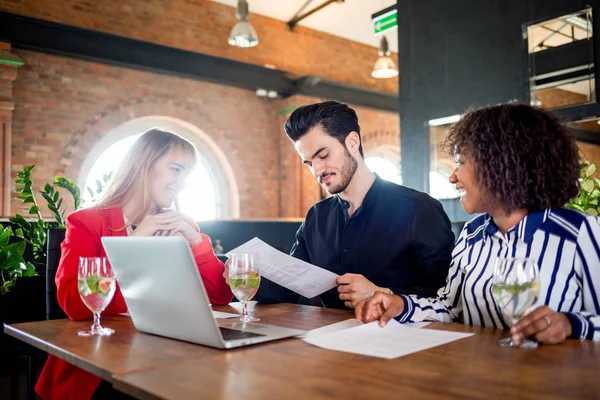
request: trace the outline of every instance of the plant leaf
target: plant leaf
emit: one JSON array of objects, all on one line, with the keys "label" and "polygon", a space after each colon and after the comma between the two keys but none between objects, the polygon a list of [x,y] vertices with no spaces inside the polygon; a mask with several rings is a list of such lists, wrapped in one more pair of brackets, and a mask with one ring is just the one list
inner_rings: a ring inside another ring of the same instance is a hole
[{"label": "plant leaf", "polygon": [[36,276],[37,274],[35,270],[35,268],[31,263],[27,262],[23,262],[20,266],[22,270],[22,276],[25,277]]},{"label": "plant leaf", "polygon": [[12,233],[12,230],[8,227],[7,226],[0,234],[0,248],[2,248],[7,245],[9,240]]},{"label": "plant leaf", "polygon": [[590,178],[596,172],[597,168],[596,164],[592,162],[585,168],[585,178]]},{"label": "plant leaf", "polygon": [[37,215],[38,211],[39,211],[39,207],[37,206],[32,206],[29,210],[29,214],[36,215]]},{"label": "plant leaf", "polygon": [[75,182],[69,179],[61,176],[55,176],[55,185],[66,190],[70,192],[73,197],[74,201],[74,205],[75,209],[79,209],[81,204],[81,191]]},{"label": "plant leaf", "polygon": [[581,188],[586,192],[590,193],[594,190],[595,184],[593,180],[591,179],[585,179],[581,184]]},{"label": "plant leaf", "polygon": [[22,259],[26,244],[25,241],[21,241],[5,246],[0,252],[0,270],[6,270],[11,269],[19,265]]}]

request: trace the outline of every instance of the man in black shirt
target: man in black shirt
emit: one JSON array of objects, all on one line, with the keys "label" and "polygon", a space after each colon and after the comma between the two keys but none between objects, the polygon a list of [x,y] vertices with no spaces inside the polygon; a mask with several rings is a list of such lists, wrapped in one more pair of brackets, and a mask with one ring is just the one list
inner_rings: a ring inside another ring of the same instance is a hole
[{"label": "man in black shirt", "polygon": [[[323,187],[333,196],[317,203],[311,208],[296,235],[296,241],[290,255],[338,274],[338,287],[320,295],[322,306],[336,308],[353,307],[360,301],[377,292],[434,296],[439,288],[443,286],[448,273],[454,241],[449,221],[440,203],[426,194],[383,180],[371,172],[365,164],[357,116],[354,110],[344,104],[328,101],[298,108],[291,115],[285,125],[286,134],[292,141],[303,162]],[[297,302],[300,296],[264,278],[254,299],[264,302]]]}]

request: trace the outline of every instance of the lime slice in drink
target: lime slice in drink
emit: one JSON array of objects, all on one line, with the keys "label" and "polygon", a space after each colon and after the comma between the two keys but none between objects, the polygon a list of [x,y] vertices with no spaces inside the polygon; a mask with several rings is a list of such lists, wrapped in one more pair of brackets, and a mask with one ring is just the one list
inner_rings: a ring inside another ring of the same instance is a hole
[{"label": "lime slice in drink", "polygon": [[589,193],[591,193],[594,189],[594,181],[590,179],[585,179],[581,184],[581,188],[585,191]]},{"label": "lime slice in drink", "polygon": [[260,278],[256,277],[248,277],[246,280],[246,285],[249,287],[254,289],[259,287],[260,282]]},{"label": "lime slice in drink", "polygon": [[78,282],[78,290],[82,295],[87,296],[91,294],[92,292],[88,285],[87,281],[84,279],[79,279]]},{"label": "lime slice in drink", "polygon": [[241,278],[231,278],[230,281],[230,287],[232,290],[236,288],[242,284],[243,283],[243,279]]},{"label": "lime slice in drink", "polygon": [[502,294],[502,292],[507,292],[513,295],[523,292],[530,289],[535,290],[539,293],[539,283],[535,282],[526,282],[528,283],[520,284],[516,283],[510,284],[498,283],[493,285],[492,289],[494,293],[498,294]]},{"label": "lime slice in drink", "polygon": [[98,284],[101,278],[100,276],[96,275],[91,275],[86,278],[87,285],[91,291],[92,293],[96,293],[98,289]]},{"label": "lime slice in drink", "polygon": [[585,178],[588,178],[592,176],[596,172],[597,168],[596,164],[594,163],[590,163],[585,170]]}]

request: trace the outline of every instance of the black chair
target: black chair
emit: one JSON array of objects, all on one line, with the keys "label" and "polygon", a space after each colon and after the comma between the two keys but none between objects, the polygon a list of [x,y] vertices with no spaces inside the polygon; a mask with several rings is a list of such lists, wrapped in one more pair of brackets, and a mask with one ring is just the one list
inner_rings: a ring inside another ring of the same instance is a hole
[{"label": "black chair", "polygon": [[67,316],[59,305],[57,298],[57,289],[55,281],[55,278],[61,256],[61,243],[64,241],[66,229],[62,228],[50,228],[48,231],[47,250],[46,273],[46,316],[47,320],[67,318]]}]

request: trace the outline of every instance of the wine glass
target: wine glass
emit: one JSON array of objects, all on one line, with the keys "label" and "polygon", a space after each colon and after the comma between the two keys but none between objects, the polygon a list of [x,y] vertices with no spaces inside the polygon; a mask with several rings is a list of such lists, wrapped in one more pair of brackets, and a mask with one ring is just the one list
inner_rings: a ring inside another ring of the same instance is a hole
[{"label": "wine glass", "polygon": [[90,329],[81,330],[77,331],[79,336],[111,336],[115,331],[109,328],[105,328],[100,325],[100,313],[106,308],[113,298],[116,288],[116,280],[113,272],[105,257],[80,257],[78,273],[78,288],[80,296],[84,304],[93,312],[94,316],[93,324]]},{"label": "wine glass", "polygon": [[[532,306],[536,304],[539,294],[540,289],[538,272],[539,268],[534,260],[527,258],[499,258],[496,262],[493,278],[492,291],[495,299],[503,314],[505,320],[512,326],[524,316]],[[501,340],[497,343],[506,347],[537,348],[538,344],[535,340],[525,339],[519,345],[515,344],[510,336]]]},{"label": "wine glass", "polygon": [[259,266],[260,260],[259,254],[251,253],[241,253],[237,254],[231,254],[229,269],[229,277],[230,287],[234,295],[242,304],[242,314],[238,320],[243,323],[254,322],[261,320],[259,318],[250,316],[247,310],[247,303],[252,300],[258,290],[260,283],[260,270]]}]

